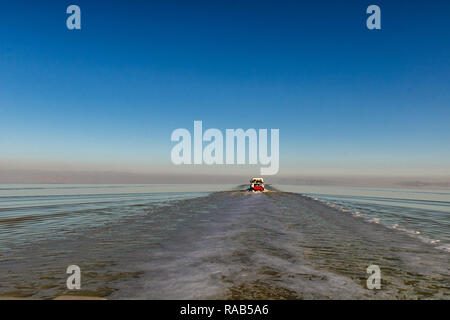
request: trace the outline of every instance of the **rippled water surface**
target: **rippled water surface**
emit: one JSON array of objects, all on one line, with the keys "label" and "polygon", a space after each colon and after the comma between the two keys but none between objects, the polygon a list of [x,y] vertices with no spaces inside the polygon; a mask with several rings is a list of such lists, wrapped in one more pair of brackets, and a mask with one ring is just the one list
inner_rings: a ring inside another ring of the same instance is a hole
[{"label": "rippled water surface", "polygon": [[[232,186],[168,185],[112,186],[29,186],[0,186],[0,295],[46,298],[64,294],[96,295],[110,298],[179,299],[187,298],[274,299],[392,299],[414,299],[419,298],[450,299],[450,253],[446,250],[449,239],[449,192],[419,192],[372,189],[348,189],[277,186],[282,192],[252,193],[234,190]],[[75,293],[65,288],[67,265],[78,264],[82,271],[82,290]],[[382,290],[375,291],[366,289],[366,267],[372,264],[380,265],[382,273]]]},{"label": "rippled water surface", "polygon": [[339,187],[308,186],[279,186],[280,190],[301,193],[319,199],[332,206],[348,210],[354,215],[375,223],[380,223],[384,225],[413,235],[444,250],[450,251],[450,190],[413,190]]}]

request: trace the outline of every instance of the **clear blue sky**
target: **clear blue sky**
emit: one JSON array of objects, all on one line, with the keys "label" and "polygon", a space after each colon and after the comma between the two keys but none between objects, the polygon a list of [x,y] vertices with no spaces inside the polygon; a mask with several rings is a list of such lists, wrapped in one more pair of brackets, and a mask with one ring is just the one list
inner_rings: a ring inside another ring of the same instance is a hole
[{"label": "clear blue sky", "polygon": [[[450,175],[450,1],[118,1],[1,1],[0,8],[0,161],[23,164],[28,168],[47,163],[50,168],[55,164],[70,165],[71,170],[93,162],[113,171],[143,165],[146,169],[160,165],[170,172],[171,131],[181,127],[192,128],[193,120],[202,120],[205,128],[280,128],[281,174],[326,172],[332,174],[348,173],[388,175],[398,172],[414,175]],[[382,13],[382,30],[370,31],[365,27],[366,7],[371,4],[380,5]],[[82,13],[82,31],[71,31],[66,28],[66,7],[71,4],[80,5]]]}]

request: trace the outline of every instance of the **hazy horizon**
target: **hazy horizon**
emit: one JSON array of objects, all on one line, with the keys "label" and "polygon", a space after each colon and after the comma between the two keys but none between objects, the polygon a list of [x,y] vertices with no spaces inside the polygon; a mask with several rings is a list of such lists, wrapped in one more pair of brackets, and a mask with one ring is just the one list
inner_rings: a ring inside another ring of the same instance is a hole
[{"label": "hazy horizon", "polygon": [[[0,170],[0,184],[6,185],[11,184],[234,184],[238,185],[248,183],[249,177],[258,176],[254,169],[254,174],[242,173],[233,175],[186,173],[175,174],[141,173],[96,170],[92,171],[62,171],[40,170]],[[397,176],[353,175],[284,175],[280,175],[264,177],[267,184],[286,184],[301,185],[334,186],[373,187],[416,188],[441,189],[450,189],[450,176]]]}]

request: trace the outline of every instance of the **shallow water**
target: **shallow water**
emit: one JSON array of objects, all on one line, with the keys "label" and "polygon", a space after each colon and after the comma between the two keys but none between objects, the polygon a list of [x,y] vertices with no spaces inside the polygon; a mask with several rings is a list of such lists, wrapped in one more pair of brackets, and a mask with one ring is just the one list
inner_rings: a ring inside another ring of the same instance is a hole
[{"label": "shallow water", "polygon": [[25,245],[29,242],[59,238],[63,238],[68,234],[72,234],[80,230],[107,223],[139,213],[138,207],[145,206],[149,207],[163,205],[175,200],[188,199],[209,194],[211,191],[231,189],[231,186],[183,185],[50,185],[0,185],[0,254],[4,251],[16,246],[20,243]]},{"label": "shallow water", "polygon": [[[77,294],[102,296],[121,299],[133,298],[156,299],[214,298],[225,299],[347,299],[414,299],[419,298],[450,299],[450,253],[405,232],[353,215],[351,209],[334,208],[320,201],[291,192],[255,193],[236,191],[210,193],[198,186],[195,192],[130,192],[86,192],[90,196],[54,212],[67,214],[44,216],[38,219],[1,222],[0,294],[43,298],[75,293],[65,289],[66,269],[69,264],[78,264],[82,271],[82,290]],[[372,264],[380,265],[382,273],[382,290],[366,289],[366,268]],[[0,212],[0,220],[12,219],[15,215],[8,210]],[[101,194],[111,200],[90,202],[92,194]],[[30,216],[31,209],[20,209],[16,215]],[[2,203],[8,203],[9,195],[1,198]],[[35,199],[29,201],[39,206],[39,201]],[[80,202],[89,207],[79,208]],[[70,206],[76,206],[77,210],[70,210]]]},{"label": "shallow water", "polygon": [[450,190],[391,189],[342,187],[308,186],[285,186],[278,186],[280,190],[300,193],[323,201],[331,206],[350,211],[354,215],[371,222],[379,223],[391,228],[407,233],[446,251],[450,251]]}]

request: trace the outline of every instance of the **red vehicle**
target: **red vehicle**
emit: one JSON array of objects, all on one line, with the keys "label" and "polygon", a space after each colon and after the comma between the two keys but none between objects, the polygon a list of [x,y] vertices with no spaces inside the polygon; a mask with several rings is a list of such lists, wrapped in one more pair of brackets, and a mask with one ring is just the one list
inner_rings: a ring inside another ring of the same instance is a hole
[{"label": "red vehicle", "polygon": [[264,182],[263,178],[252,178],[250,181],[250,190],[255,191],[264,191]]}]

